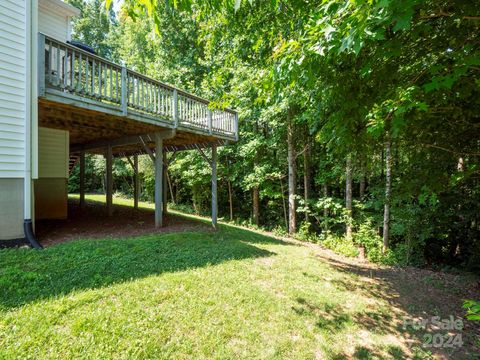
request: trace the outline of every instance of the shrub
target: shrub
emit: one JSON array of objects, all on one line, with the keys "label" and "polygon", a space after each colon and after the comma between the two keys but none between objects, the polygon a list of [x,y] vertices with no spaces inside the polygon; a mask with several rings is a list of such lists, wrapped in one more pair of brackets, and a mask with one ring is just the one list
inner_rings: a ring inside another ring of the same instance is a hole
[{"label": "shrub", "polygon": [[288,232],[285,227],[278,225],[278,226],[272,229],[273,234],[279,237],[284,237],[288,236]]},{"label": "shrub", "polygon": [[336,236],[331,234],[327,234],[321,241],[321,245],[335,252],[343,255],[349,257],[357,257],[359,254],[358,248],[355,245],[351,240],[349,240],[342,236]]},{"label": "shrub", "polygon": [[359,245],[363,246],[365,248],[365,252],[367,259],[373,262],[380,262],[382,255],[382,238],[378,234],[376,230],[373,226],[371,220],[367,220],[358,226],[358,230],[354,235],[354,242]]},{"label": "shrub", "polygon": [[311,230],[312,226],[310,222],[306,221],[302,222],[298,231],[295,235],[295,239],[303,241],[316,242],[317,238],[316,234]]}]

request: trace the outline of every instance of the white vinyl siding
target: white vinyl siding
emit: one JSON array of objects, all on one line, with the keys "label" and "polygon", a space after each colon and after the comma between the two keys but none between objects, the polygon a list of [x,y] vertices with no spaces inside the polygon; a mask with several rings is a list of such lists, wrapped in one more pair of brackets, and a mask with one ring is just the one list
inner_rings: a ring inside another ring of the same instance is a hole
[{"label": "white vinyl siding", "polygon": [[38,14],[39,18],[38,23],[39,32],[56,39],[65,42],[70,39],[69,28],[69,18],[62,14],[45,8],[40,5]]},{"label": "white vinyl siding", "polygon": [[0,178],[23,178],[25,171],[25,141],[26,109],[26,55],[27,51],[26,24],[26,0],[0,0],[0,7]]},{"label": "white vinyl siding", "polygon": [[69,135],[68,131],[39,127],[39,178],[68,178],[69,145]]}]

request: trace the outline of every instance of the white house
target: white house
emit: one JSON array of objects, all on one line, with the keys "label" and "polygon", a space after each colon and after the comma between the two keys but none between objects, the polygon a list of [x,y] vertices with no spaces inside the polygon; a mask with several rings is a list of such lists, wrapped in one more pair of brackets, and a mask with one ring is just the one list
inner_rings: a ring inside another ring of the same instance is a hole
[{"label": "white house", "polygon": [[99,57],[77,43],[71,43],[71,19],[80,13],[78,9],[60,0],[0,0],[0,241],[10,239],[26,239],[36,244],[34,233],[36,219],[48,218],[61,219],[67,217],[67,184],[69,172],[69,160],[80,159],[81,205],[84,201],[84,156],[86,152],[101,154],[106,156],[107,200],[107,212],[111,215],[112,201],[112,157],[117,156],[136,156],[143,153],[149,154],[156,165],[156,204],[155,219],[158,226],[162,223],[162,191],[163,171],[161,166],[164,152],[212,147],[212,221],[216,224],[216,147],[238,138],[238,116],[234,110],[210,110],[208,101]]}]

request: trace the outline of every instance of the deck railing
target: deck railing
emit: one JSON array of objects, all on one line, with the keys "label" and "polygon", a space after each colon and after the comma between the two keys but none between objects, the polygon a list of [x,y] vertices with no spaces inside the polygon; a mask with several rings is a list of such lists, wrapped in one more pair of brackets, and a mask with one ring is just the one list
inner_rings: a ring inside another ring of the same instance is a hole
[{"label": "deck railing", "polygon": [[194,129],[206,134],[221,135],[238,139],[238,117],[235,111],[228,109],[210,109],[209,101],[153,79],[69,44],[58,41],[43,34],[39,34],[38,46],[39,60],[39,96],[45,95],[47,89],[51,89],[77,97],[100,103],[104,105],[116,108],[122,116],[127,116],[131,113],[138,114],[163,123],[168,122],[174,127],[184,127]]}]

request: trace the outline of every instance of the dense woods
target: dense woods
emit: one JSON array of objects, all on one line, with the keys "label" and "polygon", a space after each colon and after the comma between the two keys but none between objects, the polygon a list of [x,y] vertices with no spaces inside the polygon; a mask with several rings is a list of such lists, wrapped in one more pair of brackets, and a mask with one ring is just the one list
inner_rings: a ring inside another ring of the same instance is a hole
[{"label": "dense woods", "polygon": [[[161,1],[128,1],[121,7],[106,12],[103,0],[69,0],[83,12],[74,25],[74,37],[95,48],[99,54],[163,81],[217,101],[212,106],[237,108],[240,119],[240,141],[219,149],[219,215],[228,220],[289,234],[303,240],[314,241],[348,255],[357,255],[363,248],[369,260],[387,263],[463,267],[480,271],[480,37],[480,5],[476,1],[436,0],[327,1],[319,2],[289,1],[222,2],[180,1],[173,7]],[[169,201],[173,207],[202,214],[210,212],[210,169],[197,151],[177,153],[168,168]],[[125,196],[132,196],[133,170],[126,159],[116,159],[114,166],[114,189]],[[104,159],[90,155],[87,159],[87,191],[103,192]],[[153,199],[153,167],[149,158],[141,156],[140,162],[142,198]],[[70,192],[78,191],[78,168],[72,172],[69,184]]]}]

